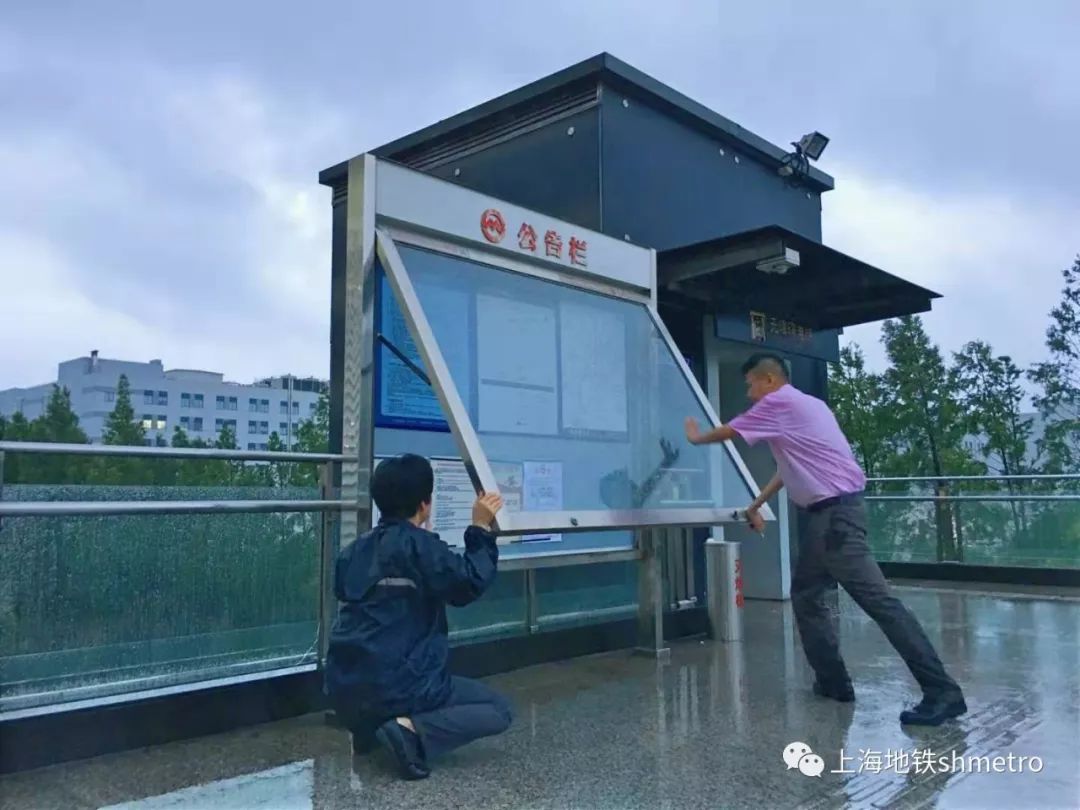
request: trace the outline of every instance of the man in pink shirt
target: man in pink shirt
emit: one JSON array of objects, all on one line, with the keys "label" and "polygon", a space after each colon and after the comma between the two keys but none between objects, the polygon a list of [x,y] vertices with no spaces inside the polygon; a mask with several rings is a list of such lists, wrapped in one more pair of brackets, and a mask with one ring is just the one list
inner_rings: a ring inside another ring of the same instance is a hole
[{"label": "man in pink shirt", "polygon": [[722,442],[740,435],[750,446],[765,440],[777,463],[777,473],[747,510],[748,521],[758,533],[765,529],[759,509],[784,486],[792,502],[808,513],[807,531],[801,539],[799,556],[792,584],[792,602],[805,653],[816,675],[814,693],[846,703],[854,700],[854,689],[840,654],[836,627],[824,598],[826,590],[838,582],[883,631],[923,690],[923,702],[899,715],[904,724],[938,725],[968,711],[960,687],[948,674],[919,622],[891,592],[867,544],[867,522],[863,493],[867,481],[833,413],[825,403],[790,386],[782,357],[759,353],[742,366],[753,407],[727,424],[703,434],[694,419],[687,419],[687,438],[694,444]]}]

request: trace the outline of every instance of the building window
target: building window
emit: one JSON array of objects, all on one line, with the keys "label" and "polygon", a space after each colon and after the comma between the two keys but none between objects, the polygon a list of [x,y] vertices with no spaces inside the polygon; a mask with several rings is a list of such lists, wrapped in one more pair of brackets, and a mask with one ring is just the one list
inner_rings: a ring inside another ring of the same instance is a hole
[{"label": "building window", "polygon": [[260,402],[260,412],[265,413],[269,413],[270,408],[269,407],[271,402],[267,399],[261,399]]},{"label": "building window", "polygon": [[155,392],[151,390],[144,390],[144,404],[148,404],[153,405],[155,402]]},{"label": "building window", "polygon": [[313,415],[316,411],[317,407],[317,403],[313,402],[309,404],[309,413]]},{"label": "building window", "polygon": [[179,420],[179,424],[180,428],[186,431],[190,430],[191,425],[190,422],[190,417],[182,416]]},{"label": "building window", "polygon": [[155,440],[150,438],[146,438],[145,440],[144,438],[144,446],[149,447],[155,446]]},{"label": "building window", "polygon": [[253,420],[248,421],[248,434],[255,434],[257,431],[257,422]]},{"label": "building window", "polygon": [[230,419],[216,419],[216,431],[221,432],[225,427],[235,432],[236,428],[236,420]]},{"label": "building window", "polygon": [[226,398],[220,395],[216,397],[216,406],[218,410],[225,410],[226,404]]},{"label": "building window", "polygon": [[152,416],[148,415],[143,415],[141,419],[141,425],[144,430],[149,430],[153,429],[153,420]]},{"label": "building window", "polygon": [[188,393],[181,393],[181,409],[191,409],[191,395]]},{"label": "building window", "polygon": [[238,401],[237,397],[229,397],[227,409],[234,411],[238,410]]},{"label": "building window", "polygon": [[160,406],[168,406],[168,391],[157,391],[157,397],[156,404]]},{"label": "building window", "polygon": [[192,401],[192,407],[195,409],[203,409],[204,405],[204,395],[200,394],[195,394]]},{"label": "building window", "polygon": [[287,401],[281,401],[279,409],[280,415],[285,416],[289,415],[289,405]]},{"label": "building window", "polygon": [[255,398],[249,398],[249,411],[254,412],[258,412],[259,408],[259,400]]},{"label": "building window", "polygon": [[203,432],[203,417],[195,417],[192,422],[192,428],[194,432]]},{"label": "building window", "polygon": [[167,417],[164,415],[158,415],[155,424],[155,429],[160,430],[165,430],[167,426]]},{"label": "building window", "polygon": [[285,436],[289,431],[289,427],[288,423],[283,422],[279,424],[279,432],[281,436]]},{"label": "building window", "polygon": [[261,421],[259,425],[259,433],[266,436],[269,432],[269,423],[265,421]]},{"label": "building window", "polygon": [[116,391],[112,389],[107,389],[109,390],[104,391],[104,401],[107,403],[114,403],[116,399]]},{"label": "building window", "polygon": [[249,442],[247,446],[248,451],[254,451],[257,449],[257,445],[254,443]]}]

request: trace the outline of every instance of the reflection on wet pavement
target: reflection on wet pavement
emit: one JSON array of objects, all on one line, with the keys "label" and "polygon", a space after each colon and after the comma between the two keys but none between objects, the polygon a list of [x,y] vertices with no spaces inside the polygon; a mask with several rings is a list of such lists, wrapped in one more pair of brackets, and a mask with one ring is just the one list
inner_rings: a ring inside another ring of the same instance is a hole
[{"label": "reflection on wet pavement", "polygon": [[[846,706],[814,697],[788,604],[748,602],[744,643],[729,645],[691,641],[675,644],[668,665],[620,652],[532,668],[490,679],[516,702],[518,722],[504,737],[478,742],[445,759],[426,782],[402,783],[390,776],[381,757],[352,758],[346,733],[313,716],[1,778],[0,805],[5,808],[115,808],[153,810],[168,808],[476,808],[829,808],[833,807],[1080,808],[1080,601],[996,598],[980,594],[910,590],[900,594],[925,625],[952,673],[967,689],[970,714],[939,729],[901,729],[897,713],[918,697],[914,683],[877,628],[844,597],[841,601],[843,649],[856,682],[857,704]],[[792,742],[802,742],[824,761],[824,772],[814,777],[811,761],[789,769],[782,752]]]}]

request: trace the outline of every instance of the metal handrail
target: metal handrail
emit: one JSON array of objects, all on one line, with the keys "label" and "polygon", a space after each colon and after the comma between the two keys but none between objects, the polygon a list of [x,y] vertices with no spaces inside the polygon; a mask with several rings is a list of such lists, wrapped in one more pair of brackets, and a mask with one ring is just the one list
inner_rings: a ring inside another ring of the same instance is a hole
[{"label": "metal handrail", "polygon": [[362,503],[353,503],[342,500],[222,500],[214,501],[16,501],[0,502],[0,517],[48,517],[195,514],[297,513],[302,512],[338,512],[361,507]]},{"label": "metal handrail", "polygon": [[324,463],[345,462],[353,459],[342,454],[283,451],[278,452],[209,448],[146,447],[111,445],[0,441],[0,453],[10,452],[23,454],[168,458],[173,459],[212,459],[216,460]]},{"label": "metal handrail", "polygon": [[868,501],[932,502],[965,502],[1009,502],[1070,501],[1080,500],[1080,494],[1062,495],[1024,495],[867,495],[864,499]]},{"label": "metal handrail", "polygon": [[974,475],[930,476],[888,477],[868,478],[867,484],[888,483],[937,482],[976,481],[1017,481],[1080,480],[1080,474],[1024,474],[1020,475]]}]

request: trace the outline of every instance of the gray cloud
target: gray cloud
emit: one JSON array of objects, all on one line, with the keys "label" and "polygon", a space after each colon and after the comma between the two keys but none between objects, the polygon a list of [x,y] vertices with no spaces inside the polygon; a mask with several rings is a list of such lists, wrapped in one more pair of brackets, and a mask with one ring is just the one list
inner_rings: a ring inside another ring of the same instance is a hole
[{"label": "gray cloud", "polygon": [[[24,280],[15,314],[0,324],[0,387],[45,381],[58,360],[93,349],[132,359],[162,357],[168,365],[210,367],[242,379],[278,372],[327,373],[329,196],[314,180],[319,169],[606,49],[779,144],[817,127],[834,138],[822,166],[837,175],[837,190],[825,198],[826,239],[836,246],[948,294],[927,323],[948,349],[981,335],[1025,361],[1037,357],[1046,313],[1056,297],[1059,271],[1080,247],[1080,169],[1071,146],[1080,126],[1080,75],[1070,52],[1080,12],[1069,2],[1040,2],[1038,15],[1029,7],[967,3],[774,3],[752,8],[712,2],[645,2],[509,5],[472,0],[423,8],[335,2],[304,8],[283,2],[167,5],[44,3],[9,10],[0,33],[0,178],[0,276]],[[873,345],[875,330],[861,329],[852,337]]]}]

